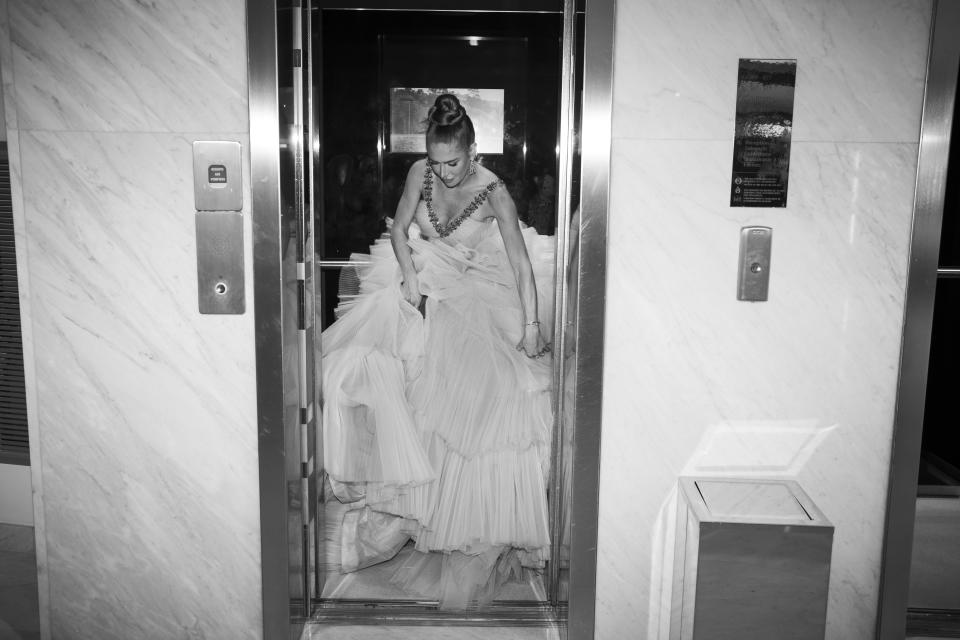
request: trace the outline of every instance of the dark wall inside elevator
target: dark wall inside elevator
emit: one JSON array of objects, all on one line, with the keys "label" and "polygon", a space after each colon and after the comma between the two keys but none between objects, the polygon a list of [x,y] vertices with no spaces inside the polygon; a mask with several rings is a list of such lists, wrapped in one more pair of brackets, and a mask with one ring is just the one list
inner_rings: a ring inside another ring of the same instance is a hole
[{"label": "dark wall inside elevator", "polygon": [[[517,206],[521,220],[545,234],[554,233],[560,81],[561,14],[546,14],[325,10],[317,20],[316,68],[323,68],[322,80],[313,81],[320,104],[321,131],[317,202],[323,204],[314,211],[320,257],[324,261],[347,260],[353,252],[364,252],[385,229],[385,218],[393,216],[409,167],[423,153],[396,152],[390,148],[390,91],[393,87],[502,89],[504,93],[504,129],[502,153],[481,153],[481,162],[503,179]],[[323,269],[323,327],[330,322],[345,272],[337,268]],[[546,208],[547,215],[536,214]]]},{"label": "dark wall inside elevator", "polygon": [[942,273],[938,274],[923,430],[921,466],[919,472],[919,485],[960,485],[960,450],[955,445],[956,439],[955,432],[960,408],[957,391],[960,387],[960,277],[956,274],[943,273],[943,269],[960,269],[960,104],[955,100],[944,205],[939,264]]}]

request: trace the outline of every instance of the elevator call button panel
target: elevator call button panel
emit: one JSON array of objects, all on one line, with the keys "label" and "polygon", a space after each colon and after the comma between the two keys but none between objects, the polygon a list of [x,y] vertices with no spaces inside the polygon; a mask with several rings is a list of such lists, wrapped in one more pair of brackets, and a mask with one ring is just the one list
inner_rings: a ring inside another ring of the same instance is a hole
[{"label": "elevator call button panel", "polygon": [[772,228],[763,226],[750,226],[741,228],[738,276],[738,300],[745,301],[766,301],[768,297],[769,280],[771,259]]},{"label": "elevator call button panel", "polygon": [[241,172],[241,145],[234,141],[194,141],[193,156],[199,312],[203,314],[243,314],[245,310],[244,253],[244,221],[241,211],[243,207]]}]

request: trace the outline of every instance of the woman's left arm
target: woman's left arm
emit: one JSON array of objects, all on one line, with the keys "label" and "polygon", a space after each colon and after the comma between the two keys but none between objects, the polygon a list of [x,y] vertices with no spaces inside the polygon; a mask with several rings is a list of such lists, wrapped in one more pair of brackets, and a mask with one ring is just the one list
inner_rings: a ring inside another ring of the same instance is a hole
[{"label": "woman's left arm", "polygon": [[492,207],[517,284],[522,313],[521,337],[516,349],[523,351],[529,357],[540,357],[549,352],[549,344],[544,338],[540,330],[538,311],[537,293],[531,264],[521,232],[516,207],[506,188],[502,185],[492,192],[489,201]]}]

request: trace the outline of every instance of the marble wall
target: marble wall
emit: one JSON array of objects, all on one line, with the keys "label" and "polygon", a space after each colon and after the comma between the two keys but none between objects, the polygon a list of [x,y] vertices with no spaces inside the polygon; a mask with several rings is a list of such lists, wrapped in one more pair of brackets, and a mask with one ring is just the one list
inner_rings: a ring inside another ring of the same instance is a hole
[{"label": "marble wall", "polygon": [[[734,0],[650,0],[617,3],[612,178],[597,601],[597,638],[666,638],[676,478],[683,474],[795,477],[836,528],[828,612],[827,639],[872,638],[877,608],[879,571],[931,3],[902,0]],[[796,58],[798,65],[788,207],[784,209],[729,208],[738,58]],[[773,227],[770,298],[761,304],[736,301],[739,227],[756,224]]]},{"label": "marble wall", "polygon": [[[874,620],[930,6],[929,0],[765,0],[620,2],[617,11],[614,130],[599,554],[597,638],[664,637],[664,593],[669,593],[673,491],[682,473],[795,477],[836,526],[828,626],[830,639],[870,637]],[[244,5],[226,0],[155,3],[130,0],[0,0],[0,57],[12,164],[30,391],[34,487],[44,498],[35,511],[42,606],[49,613],[48,638],[259,637],[261,625],[253,314],[203,317],[197,313],[190,141],[207,138],[247,141]],[[798,58],[789,208],[782,210],[728,208],[736,71],[739,57]],[[774,227],[771,296],[766,304],[735,301],[738,230],[749,223]]]},{"label": "marble wall", "polygon": [[[245,16],[244,3],[220,0],[161,3],[126,0],[5,0],[0,3],[0,57],[12,166],[28,362],[34,487],[43,494],[36,511],[41,602],[48,638],[257,638],[261,636],[259,522],[253,312],[240,316],[201,316],[197,307],[191,141],[204,139],[248,140]],[[247,282],[252,283],[249,218],[247,214]]]}]

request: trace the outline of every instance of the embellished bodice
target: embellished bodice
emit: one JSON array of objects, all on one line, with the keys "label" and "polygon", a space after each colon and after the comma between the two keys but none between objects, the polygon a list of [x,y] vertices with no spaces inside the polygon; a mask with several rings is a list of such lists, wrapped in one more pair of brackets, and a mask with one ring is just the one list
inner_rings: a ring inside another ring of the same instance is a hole
[{"label": "embellished bodice", "polygon": [[455,239],[451,236],[463,237],[465,235],[472,235],[476,230],[476,225],[480,225],[484,229],[488,228],[489,220],[485,221],[475,219],[471,216],[481,207],[495,190],[504,184],[502,180],[497,179],[487,184],[466,206],[460,213],[449,218],[445,224],[441,224],[433,202],[433,195],[434,173],[428,165],[425,170],[421,192],[422,198],[418,205],[415,218],[418,226],[423,227],[425,223],[432,227],[438,238],[449,241]]}]

